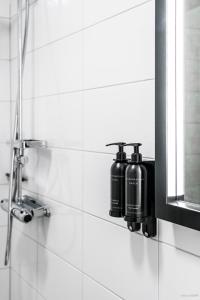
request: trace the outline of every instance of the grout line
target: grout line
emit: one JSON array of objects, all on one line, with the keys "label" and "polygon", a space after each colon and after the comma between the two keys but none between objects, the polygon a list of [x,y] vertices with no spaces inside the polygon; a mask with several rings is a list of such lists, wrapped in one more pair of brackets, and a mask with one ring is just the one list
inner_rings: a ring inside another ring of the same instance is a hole
[{"label": "grout line", "polygon": [[[27,55],[53,44],[61,41],[65,39],[73,36],[89,29],[95,27],[95,26],[110,20],[114,18],[122,15],[144,5],[150,3],[148,2],[152,2],[152,0],[145,0],[144,2],[140,3],[129,8],[121,11],[115,14],[100,20],[92,24],[86,26],[80,29],[66,35],[62,37],[56,39],[52,41],[50,41],[45,44],[35,48],[28,51],[27,50]],[[16,56],[12,58],[13,59],[17,58],[16,57]],[[11,21],[12,23],[12,19],[11,17]]]},{"label": "grout line", "polygon": [[[73,206],[72,205],[60,202],[48,196],[38,193],[32,191],[26,188],[23,189],[35,195],[37,195],[47,199],[48,201],[48,199],[56,204],[62,205],[83,213],[84,214],[86,214],[103,221],[111,224],[115,226],[117,226],[126,230],[127,229],[126,227],[116,223],[114,223],[111,221],[102,217],[96,215],[90,212],[83,209],[78,208]],[[159,240],[159,225],[158,226],[158,235],[157,233],[158,238],[157,239],[153,238],[151,238],[152,241],[167,245],[178,250],[194,256],[200,258],[200,255],[198,255],[189,251],[183,249],[172,244]],[[141,236],[143,236],[143,234],[139,232],[135,232],[133,233]],[[159,224],[159,222],[157,223]]]},{"label": "grout line", "polygon": [[0,20],[3,20],[10,21],[10,18],[8,17],[0,16]]},{"label": "grout line", "polygon": [[[52,150],[56,150],[71,151],[86,153],[89,153],[103,155],[116,155],[116,153],[112,152],[114,153],[108,152],[98,151],[92,150],[75,148],[60,146],[56,146],[50,145],[52,146],[47,146],[43,151],[46,149]],[[154,157],[150,157],[144,156],[143,158],[145,159],[152,160],[152,161],[156,159]],[[5,141],[0,141],[0,145],[1,144],[9,145],[9,142],[7,141],[3,142]]]},{"label": "grout line", "polygon": [[175,249],[189,255],[191,255],[199,259],[200,259],[200,253],[199,255],[189,251],[176,246],[177,245],[174,245],[164,241],[158,240],[158,243],[161,244],[168,246],[172,248],[176,248]]},{"label": "grout line", "polygon": [[82,272],[84,276],[89,278],[89,279],[93,281],[104,288],[105,289],[112,293],[113,295],[118,297],[118,298],[122,300],[126,300],[127,299],[123,298],[116,293],[112,290],[103,284],[101,283],[92,276],[86,273],[87,272]]},{"label": "grout line", "polygon": [[[25,98],[22,100],[25,101],[35,100],[37,101],[40,99],[50,97],[66,95],[68,94],[81,93],[89,91],[97,90],[101,89],[110,88],[121,86],[136,84],[144,83],[145,82],[154,81],[155,79],[153,76],[152,78],[148,78],[144,79],[130,81],[126,82],[122,82],[116,83],[100,86],[93,87],[82,89],[72,90],[49,94],[36,96],[35,97]],[[13,102],[15,102],[15,100],[10,100]]]},{"label": "grout line", "polygon": [[[47,143],[47,147],[44,149],[42,150],[44,151],[48,149],[51,150],[57,150],[68,151],[72,151],[84,153],[88,153],[104,155],[116,155],[116,153],[112,152],[108,152],[93,150],[80,148],[76,148],[63,146],[59,146],[49,145]],[[7,141],[0,141],[0,144],[10,145],[9,141],[5,140]],[[153,157],[145,156],[142,158],[150,160],[155,160],[155,158]]]},{"label": "grout line", "polygon": [[[61,206],[63,206],[62,205],[67,208],[69,208],[84,214],[91,216],[100,220],[116,226],[121,228],[125,230],[128,230],[124,224],[124,226],[119,224],[115,223],[112,221],[108,219],[101,217],[81,208],[75,207],[69,204],[68,204],[61,202],[58,201],[48,196],[35,192],[32,191],[26,188],[23,189],[27,191],[29,191],[28,192],[38,196],[40,196],[48,201],[49,200],[51,202],[55,202],[53,203]],[[143,237],[143,234],[140,232],[136,232],[132,233],[135,234],[139,235]],[[158,240],[154,238],[149,238],[153,241],[157,242]]]},{"label": "grout line", "polygon": [[[55,149],[74,151],[86,153],[100,154],[105,155],[116,155],[116,153],[112,152],[108,152],[98,151],[86,149],[82,149],[67,147],[52,146],[54,145],[50,146],[47,146],[47,149]],[[145,156],[142,158],[147,159],[154,160],[154,158],[153,157],[149,157]]]},{"label": "grout line", "polygon": [[48,300],[42,295],[41,294],[34,286],[33,286],[28,282],[30,281],[28,281],[16,270],[11,266],[11,271],[15,273],[20,279],[20,280],[25,281],[23,282],[29,286],[29,288],[30,288],[36,292],[39,296],[45,300]]},{"label": "grout line", "polygon": [[[102,284],[102,283],[98,281],[93,277],[84,271],[80,269],[69,261],[64,259],[61,257],[56,253],[52,250],[51,250],[39,242],[35,240],[24,232],[21,231],[17,228],[14,229],[16,230],[23,235],[35,243],[35,244],[44,249],[50,253],[55,256],[60,260],[62,260],[64,264],[68,265],[75,270],[91,279],[112,293],[116,296],[123,300],[126,300],[123,298],[115,292],[106,286]],[[17,272],[18,271],[12,268],[14,267],[11,267],[16,273],[20,275],[22,279],[26,282],[23,276]],[[40,292],[34,287],[29,284],[34,289],[40,294]]]},{"label": "grout line", "polygon": [[[12,20],[13,22],[13,18],[14,20],[17,16],[17,12],[15,12],[12,16],[11,13],[11,8],[10,10],[10,18],[9,16],[11,22]],[[31,10],[31,6],[32,8],[36,3],[38,0],[33,0],[31,1],[29,0],[29,5]],[[25,11],[25,4],[23,4],[22,11],[22,12]]]}]

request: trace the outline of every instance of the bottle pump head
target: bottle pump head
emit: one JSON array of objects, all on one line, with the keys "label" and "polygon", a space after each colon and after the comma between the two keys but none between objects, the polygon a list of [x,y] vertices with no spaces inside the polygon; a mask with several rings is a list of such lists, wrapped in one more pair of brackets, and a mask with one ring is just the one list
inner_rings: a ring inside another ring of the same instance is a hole
[{"label": "bottle pump head", "polygon": [[139,151],[139,147],[143,144],[139,143],[132,143],[124,145],[127,146],[133,146],[134,150],[134,151],[131,156],[131,162],[133,162],[137,163],[142,162],[142,155]]},{"label": "bottle pump head", "polygon": [[105,145],[107,146],[111,146],[115,145],[119,147],[119,150],[116,154],[116,160],[121,161],[125,161],[126,159],[126,153],[124,151],[124,146],[127,144],[123,142],[118,142],[116,143],[112,143]]}]

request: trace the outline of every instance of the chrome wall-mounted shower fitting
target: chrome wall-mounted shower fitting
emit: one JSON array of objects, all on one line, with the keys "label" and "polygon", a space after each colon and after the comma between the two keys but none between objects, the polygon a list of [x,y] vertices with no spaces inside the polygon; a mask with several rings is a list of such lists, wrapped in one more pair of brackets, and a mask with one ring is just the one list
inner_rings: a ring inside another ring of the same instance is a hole
[{"label": "chrome wall-mounted shower fitting", "polygon": [[[29,223],[33,218],[46,216],[44,217],[50,217],[50,211],[48,207],[44,205],[41,201],[37,200],[30,196],[26,195],[24,195],[19,203],[14,202],[12,206],[11,213],[13,217],[24,223]],[[3,210],[7,212],[8,212],[8,199],[4,199],[0,201],[0,205]]]},{"label": "chrome wall-mounted shower fitting", "polygon": [[[18,54],[17,58],[18,66],[18,85],[15,109],[13,136],[11,139],[10,171],[6,176],[9,180],[9,194],[8,199],[5,199],[0,202],[0,207],[8,213],[7,240],[6,244],[5,261],[6,266],[9,262],[10,254],[13,217],[24,223],[30,222],[33,218],[37,217],[50,216],[49,209],[38,200],[26,195],[24,197],[22,190],[22,183],[24,180],[22,173],[23,168],[26,162],[24,153],[26,148],[42,148],[46,147],[46,142],[38,140],[28,140],[23,138],[23,121],[22,117],[23,99],[23,77],[26,53],[27,42],[29,22],[29,12],[30,4],[34,4],[35,0],[17,0],[18,10],[17,8],[18,31]],[[23,19],[23,8],[25,11],[25,16]],[[24,26],[22,23],[24,19]]]}]

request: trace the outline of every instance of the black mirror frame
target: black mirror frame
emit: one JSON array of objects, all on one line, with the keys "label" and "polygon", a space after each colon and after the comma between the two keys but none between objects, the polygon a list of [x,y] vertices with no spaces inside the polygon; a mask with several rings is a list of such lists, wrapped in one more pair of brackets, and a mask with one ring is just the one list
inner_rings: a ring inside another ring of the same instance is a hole
[{"label": "black mirror frame", "polygon": [[155,61],[156,64],[155,69],[155,135],[155,189],[156,217],[168,221],[194,229],[199,230],[200,232],[200,212],[193,210],[171,205],[167,204],[167,172],[166,163],[167,159],[166,152],[166,86],[166,1],[173,1],[171,0],[156,0],[156,21],[155,30],[156,34]]}]

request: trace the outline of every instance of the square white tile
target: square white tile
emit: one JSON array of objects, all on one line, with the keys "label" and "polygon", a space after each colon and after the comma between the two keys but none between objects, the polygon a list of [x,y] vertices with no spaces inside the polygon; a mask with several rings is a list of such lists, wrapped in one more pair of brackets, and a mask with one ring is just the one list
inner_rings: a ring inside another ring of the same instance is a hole
[{"label": "square white tile", "polygon": [[40,295],[38,294],[36,290],[35,290],[20,277],[16,272],[12,270],[11,273],[11,299],[14,300],[28,300],[26,299],[33,300],[44,300],[44,298]]},{"label": "square white tile", "polygon": [[31,239],[20,232],[16,229],[13,230],[12,238],[11,265],[14,270],[19,274],[20,274],[22,278],[28,282],[30,282],[33,287],[36,287],[37,281],[37,244]]},{"label": "square white tile", "polygon": [[73,93],[71,94],[60,95],[26,101],[24,101],[23,117],[24,131],[24,136],[28,138],[33,138],[45,140],[47,141],[49,145],[56,147],[82,148],[83,141],[82,132],[82,124],[83,116],[82,112],[83,108],[82,93]]},{"label": "square white tile", "polygon": [[80,90],[82,86],[82,34],[81,33],[69,37],[58,42],[41,48],[27,55],[24,73],[24,98],[30,98],[61,93],[74,90]]},{"label": "square white tile", "polygon": [[0,60],[0,80],[1,84],[0,97],[0,101],[3,100],[3,101],[8,100],[9,102],[10,98],[10,87],[9,70],[9,61]]},{"label": "square white tile", "polygon": [[[154,145],[155,143],[155,109],[154,86],[154,80],[151,81],[138,83],[93,90],[84,92],[84,148],[87,150],[115,153],[117,152],[117,148],[105,147],[105,145],[112,142],[123,141],[128,143],[133,142],[140,142],[144,145],[140,148],[143,156],[150,157],[154,157],[155,153]],[[129,153],[132,152],[132,148],[128,147],[124,150]]]},{"label": "square white tile", "polygon": [[38,193],[41,195],[49,197],[58,202],[63,203],[69,205],[73,207],[82,208],[82,152],[78,151],[73,151],[62,149],[50,149],[46,149],[37,151],[31,150],[27,153],[29,157],[29,161],[26,165],[25,169],[25,173],[28,178],[28,182],[24,184],[24,188],[30,191]]},{"label": "square white tile", "polygon": [[154,20],[154,1],[151,1],[142,6],[101,23],[89,28],[84,31],[84,88],[90,88],[132,81],[140,81],[145,79],[154,78],[154,55],[155,57],[154,36],[155,27]]},{"label": "square white tile", "polygon": [[61,300],[72,299],[81,300],[81,292],[82,288],[81,273],[68,264],[66,263],[57,256],[53,254],[44,248],[38,246],[38,283],[37,287],[39,291],[44,297],[45,299],[52,300],[58,299]]},{"label": "square white tile", "polygon": [[[0,45],[1,43],[0,52],[0,60],[3,59],[9,59],[9,20],[7,19],[1,19],[1,16],[0,19]],[[0,12],[1,14],[1,9]]]},{"label": "square white tile", "polygon": [[82,214],[78,211],[52,201],[47,200],[49,199],[44,199],[45,203],[50,207],[51,214],[50,218],[43,218],[38,220],[38,239],[39,243],[43,245],[50,250],[66,261],[73,265],[79,269],[81,269],[82,265]]},{"label": "square white tile", "polygon": [[175,300],[186,299],[200,299],[199,275],[200,273],[200,258],[181,251],[170,246],[164,244],[160,244],[159,247],[159,300],[167,300],[171,299]]},{"label": "square white tile", "polygon": [[9,300],[9,269],[1,269],[0,272],[0,282],[1,298],[3,300]]}]

